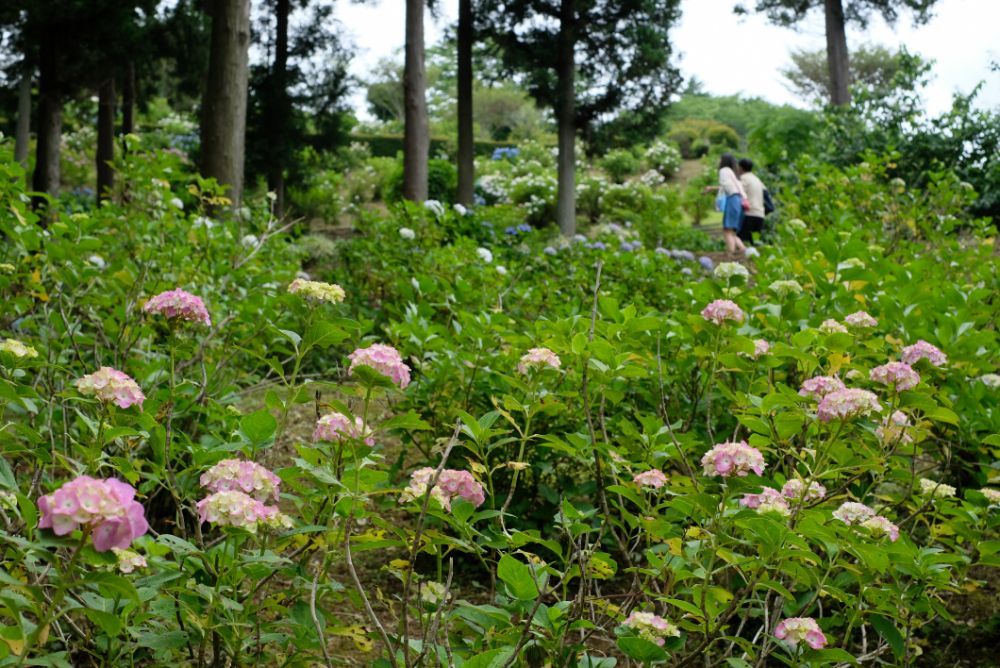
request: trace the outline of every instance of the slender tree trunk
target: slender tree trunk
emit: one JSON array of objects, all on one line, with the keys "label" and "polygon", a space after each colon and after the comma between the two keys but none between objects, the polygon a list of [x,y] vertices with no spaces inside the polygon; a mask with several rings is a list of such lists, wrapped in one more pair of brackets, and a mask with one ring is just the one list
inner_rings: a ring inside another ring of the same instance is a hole
[{"label": "slender tree trunk", "polygon": [[267,151],[272,155],[268,162],[268,189],[276,194],[275,213],[279,216],[283,214],[285,199],[285,174],[291,109],[288,103],[287,78],[288,44],[288,31],[290,8],[290,0],[277,0],[275,8],[276,29],[275,40],[275,57],[266,104],[271,105],[269,129],[273,133],[272,144]]},{"label": "slender tree trunk", "polygon": [[473,90],[472,51],[474,36],[472,0],[459,0],[459,11],[457,56],[458,156],[458,179],[457,202],[469,206],[473,204],[474,184]]},{"label": "slender tree trunk", "polygon": [[135,68],[134,62],[130,61],[126,65],[123,80],[122,107],[122,134],[132,134],[135,130],[134,114],[136,93]]},{"label": "slender tree trunk", "polygon": [[247,99],[250,0],[211,0],[212,29],[209,68],[202,108],[201,146],[202,150],[202,171],[204,176],[213,177],[220,183],[229,186],[228,195],[234,205],[240,204],[243,188]]},{"label": "slender tree trunk", "polygon": [[849,57],[846,39],[846,33],[845,20],[842,0],[825,0],[825,14],[828,64],[830,79],[830,100],[833,105],[845,105],[850,103],[849,80]]},{"label": "slender tree trunk", "polygon": [[113,75],[109,76],[99,87],[98,117],[96,157],[97,183],[97,199],[99,203],[105,200],[110,199],[114,185],[114,170],[111,164],[114,158],[115,124],[115,109],[116,95]]},{"label": "slender tree trunk", "polygon": [[571,236],[576,232],[575,183],[575,72],[575,0],[562,0],[560,15],[560,26],[557,69],[558,87],[556,116],[558,129],[558,192],[556,217],[562,235]]},{"label": "slender tree trunk", "polygon": [[406,0],[405,60],[403,77],[405,114],[404,125],[404,171],[403,198],[418,202],[426,201],[428,190],[429,131],[426,100],[426,84],[424,38],[424,0]]},{"label": "slender tree trunk", "polygon": [[58,194],[61,180],[60,167],[60,160],[62,113],[63,102],[59,82],[58,61],[52,41],[53,37],[45,35],[40,42],[39,81],[39,104],[35,169],[33,177],[33,189],[38,192],[44,192],[55,198]]},{"label": "slender tree trunk", "polygon": [[24,69],[19,86],[17,121],[15,136],[15,160],[27,169],[30,137],[31,100],[33,68],[26,59],[23,65]]}]

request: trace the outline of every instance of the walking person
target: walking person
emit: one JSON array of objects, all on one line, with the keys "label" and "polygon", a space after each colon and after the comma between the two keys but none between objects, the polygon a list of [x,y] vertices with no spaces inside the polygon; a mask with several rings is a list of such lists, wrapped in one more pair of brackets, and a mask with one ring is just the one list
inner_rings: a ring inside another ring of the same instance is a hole
[{"label": "walking person", "polygon": [[742,184],[736,174],[737,164],[733,154],[725,153],[720,157],[719,168],[719,185],[706,187],[705,192],[717,191],[721,195],[726,195],[722,209],[723,215],[723,231],[727,252],[731,258],[741,257],[745,256],[746,246],[738,235],[742,222],[747,197]]},{"label": "walking person", "polygon": [[746,244],[754,245],[754,233],[761,233],[763,229],[764,218],[766,214],[765,207],[765,188],[762,182],[753,172],[753,161],[748,158],[741,158],[738,163],[737,173],[750,206],[745,211],[741,226],[738,233],[739,238]]}]

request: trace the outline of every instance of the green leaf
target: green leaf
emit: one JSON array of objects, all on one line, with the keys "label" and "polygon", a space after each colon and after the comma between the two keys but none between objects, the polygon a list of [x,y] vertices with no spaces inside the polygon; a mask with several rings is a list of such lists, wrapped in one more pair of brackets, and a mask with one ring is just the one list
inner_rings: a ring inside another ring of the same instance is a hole
[{"label": "green leaf", "polygon": [[272,438],[277,427],[277,421],[267,409],[253,412],[243,416],[240,421],[240,430],[250,443],[256,446],[263,445]]},{"label": "green leaf", "polygon": [[393,416],[379,425],[379,429],[390,430],[394,429],[411,431],[420,430],[427,430],[431,429],[431,425],[420,417],[416,412],[411,410],[405,414]]},{"label": "green leaf", "polygon": [[821,650],[807,652],[806,656],[811,662],[814,661],[820,665],[839,663],[846,663],[854,665],[858,664],[857,659],[850,653],[840,648],[830,648]]},{"label": "green leaf", "polygon": [[533,600],[540,594],[529,566],[521,562],[512,556],[504,554],[501,558],[498,565],[497,576],[507,585],[508,591],[513,598],[520,600]]},{"label": "green leaf", "polygon": [[100,610],[85,608],[84,613],[90,621],[98,625],[108,636],[113,638],[119,635],[122,629],[122,622],[116,615]]},{"label": "green leaf", "polygon": [[132,583],[128,580],[118,575],[108,573],[94,572],[87,575],[84,581],[90,584],[96,585],[103,596],[110,599],[121,597],[127,598],[138,604],[140,601],[138,592]]},{"label": "green leaf", "polygon": [[618,647],[627,655],[632,658],[645,663],[649,663],[663,661],[667,660],[667,655],[663,648],[648,640],[636,637],[620,637],[617,641]]},{"label": "green leaf", "polygon": [[136,641],[139,646],[148,648],[157,651],[165,651],[177,649],[184,646],[188,642],[187,633],[178,630],[170,631],[165,631],[161,629],[156,630],[144,630],[139,633]]},{"label": "green leaf", "polygon": [[497,668],[504,665],[509,659],[513,652],[512,648],[499,648],[474,656],[462,664],[462,668]]},{"label": "green leaf", "polygon": [[870,615],[869,620],[873,626],[878,632],[889,644],[897,658],[902,656],[904,651],[904,639],[902,635],[892,622],[888,618],[878,615]]}]

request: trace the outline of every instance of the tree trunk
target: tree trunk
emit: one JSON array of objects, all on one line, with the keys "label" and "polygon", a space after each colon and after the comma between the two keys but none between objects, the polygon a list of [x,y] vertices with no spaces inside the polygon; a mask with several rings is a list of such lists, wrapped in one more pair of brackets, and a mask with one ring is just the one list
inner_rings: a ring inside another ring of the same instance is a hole
[{"label": "tree trunk", "polygon": [[99,87],[99,91],[96,157],[97,183],[97,199],[98,203],[111,198],[112,191],[114,186],[114,171],[112,164],[114,157],[115,123],[115,109],[116,95],[113,75],[108,77]]},{"label": "tree trunk", "polygon": [[243,188],[247,99],[250,0],[212,0],[209,6],[212,19],[212,28],[209,66],[202,108],[201,146],[202,154],[202,174],[230,187],[227,194],[235,206],[240,203]]},{"label": "tree trunk", "polygon": [[470,207],[473,202],[474,184],[473,95],[472,48],[474,37],[472,0],[459,0],[459,11],[457,57],[457,71],[458,79],[457,86],[458,142],[458,179],[457,202]]},{"label": "tree trunk", "polygon": [[19,86],[17,121],[15,136],[15,160],[27,169],[30,137],[31,100],[33,67],[29,66],[27,59],[23,65],[24,69]]},{"label": "tree trunk", "polygon": [[576,233],[575,187],[575,89],[574,85],[575,73],[574,51],[575,47],[575,0],[562,0],[560,15],[560,27],[557,62],[558,91],[556,112],[558,131],[558,192],[556,218],[561,232],[567,237]]},{"label": "tree trunk", "polygon": [[268,189],[276,194],[275,207],[275,214],[280,216],[284,213],[285,193],[285,182],[284,173],[286,165],[290,117],[291,111],[288,101],[287,80],[288,40],[288,31],[290,8],[290,0],[277,0],[275,8],[276,29],[274,62],[265,103],[270,106],[269,119],[269,130],[272,134],[270,145],[268,151],[271,155],[268,161]]},{"label": "tree trunk", "polygon": [[60,169],[60,158],[62,115],[63,102],[60,88],[57,56],[52,41],[52,36],[45,35],[40,42],[39,79],[39,105],[35,169],[33,177],[33,190],[46,193],[53,197],[58,196],[61,178]]},{"label": "tree trunk", "polygon": [[130,61],[126,65],[124,75],[122,101],[123,106],[122,113],[122,134],[129,134],[135,131],[134,115],[136,91],[135,70],[134,62]]},{"label": "tree trunk", "polygon": [[849,80],[849,58],[846,37],[845,19],[842,0],[825,0],[825,15],[828,63],[830,86],[830,102],[834,105],[845,105],[850,103]]},{"label": "tree trunk", "polygon": [[426,100],[426,78],[424,58],[424,0],[406,0],[405,60],[403,77],[405,114],[404,119],[404,170],[403,197],[412,201],[423,202],[427,198],[428,184],[429,131]]}]

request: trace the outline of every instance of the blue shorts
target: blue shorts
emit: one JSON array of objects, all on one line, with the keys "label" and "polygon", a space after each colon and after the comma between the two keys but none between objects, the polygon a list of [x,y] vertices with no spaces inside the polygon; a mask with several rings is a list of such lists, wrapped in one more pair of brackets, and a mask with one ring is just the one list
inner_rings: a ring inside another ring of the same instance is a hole
[{"label": "blue shorts", "polygon": [[741,226],[743,216],[742,199],[739,194],[733,194],[726,197],[725,207],[723,211],[723,225],[724,229],[739,230]]}]

